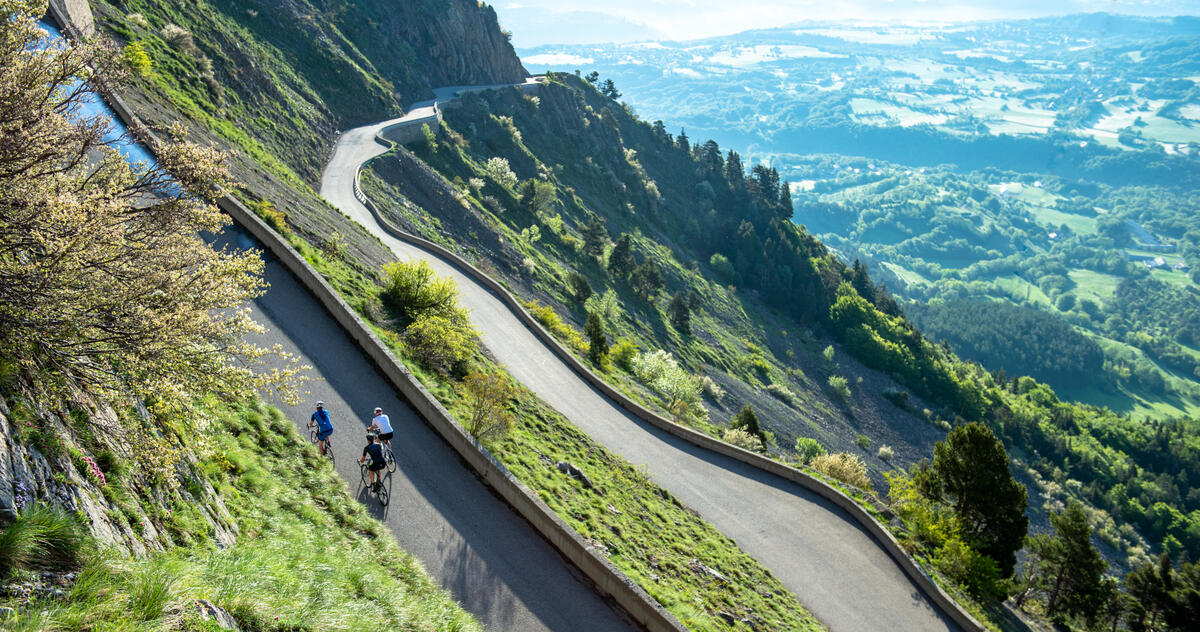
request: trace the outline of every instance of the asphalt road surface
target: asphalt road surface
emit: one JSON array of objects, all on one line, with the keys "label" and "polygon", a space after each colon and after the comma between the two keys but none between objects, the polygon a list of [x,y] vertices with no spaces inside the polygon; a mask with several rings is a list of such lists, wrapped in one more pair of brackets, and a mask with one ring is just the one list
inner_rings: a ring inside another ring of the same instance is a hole
[{"label": "asphalt road surface", "polygon": [[[267,264],[264,276],[271,288],[250,306],[255,320],[267,327],[267,334],[252,339],[263,346],[279,345],[311,367],[303,404],[292,406],[276,402],[307,438],[307,424],[316,401],[324,400],[336,426],[333,438],[337,469],[353,494],[389,527],[401,546],[422,562],[434,579],[492,631],[602,631],[638,629],[623,611],[604,600],[589,582],[525,521],[470,472],[453,449],[407,405],[325,310],[284,267],[262,251]],[[390,416],[396,435],[392,442],[399,468],[384,480],[390,491],[390,505],[385,509],[361,486],[358,460],[365,442],[365,427],[375,406],[382,407]],[[259,247],[250,237],[233,228],[221,240],[243,249]]]},{"label": "asphalt road surface", "polygon": [[[499,299],[449,263],[389,235],[353,194],[353,181],[362,164],[387,150],[373,139],[385,127],[429,116],[427,101],[402,118],[350,130],[340,136],[322,178],[321,194],[331,203],[372,232],[402,260],[424,258],[441,274],[453,276],[484,345],[514,376],[589,435],[635,465],[645,465],[651,478],[700,514],[771,571],[827,626],[837,632],[887,631],[892,632],[923,632],[959,629],[911,582],[898,565],[850,515],[796,484],[681,440],[637,419],[590,386],[537,339]],[[437,91],[439,101],[449,100],[458,89]]]}]

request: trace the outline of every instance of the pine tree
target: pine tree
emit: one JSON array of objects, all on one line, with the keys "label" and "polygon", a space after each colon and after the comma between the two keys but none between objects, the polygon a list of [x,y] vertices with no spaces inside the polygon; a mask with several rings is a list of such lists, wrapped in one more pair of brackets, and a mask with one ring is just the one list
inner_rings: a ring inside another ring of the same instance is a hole
[{"label": "pine tree", "polygon": [[791,219],[794,214],[794,208],[792,200],[791,189],[790,183],[784,180],[780,186],[778,207],[780,217],[784,219]]},{"label": "pine tree", "polygon": [[632,249],[632,240],[628,234],[623,233],[617,241],[609,257],[607,268],[612,275],[621,278],[628,278],[633,271],[636,265]]},{"label": "pine tree", "polygon": [[690,155],[691,151],[691,146],[690,141],[684,129],[681,128],[680,134],[676,137],[676,145],[679,150]]},{"label": "pine tree", "polygon": [[592,214],[589,222],[585,227],[582,232],[584,243],[583,249],[585,254],[590,256],[597,257],[601,256],[603,253],[608,234],[602,221],[597,215]]},{"label": "pine tree", "polygon": [[736,189],[744,188],[745,184],[745,175],[744,168],[741,161],[740,156],[737,152],[730,150],[725,161],[724,172],[725,178],[730,187]]},{"label": "pine tree", "polygon": [[668,313],[673,326],[679,331],[684,334],[690,334],[690,308],[687,301],[681,292],[676,292],[673,297],[668,307]]},{"label": "pine tree", "polygon": [[656,295],[658,291],[664,286],[664,280],[657,266],[647,258],[639,265],[634,270],[630,276],[630,283],[636,293],[645,298],[650,298]]},{"label": "pine tree", "polygon": [[602,365],[609,351],[608,343],[603,322],[599,315],[594,312],[590,312],[585,323],[585,334],[588,338],[589,342],[588,356],[591,361],[598,366]]},{"label": "pine tree", "polygon": [[979,552],[995,560],[1004,578],[1012,575],[1016,560],[1015,554],[1022,546],[1028,527],[1028,519],[1024,514],[1026,507],[1026,489],[1012,477],[1009,468],[1009,459],[1003,445],[985,425],[976,422],[955,428],[935,446],[930,478],[922,477],[922,487],[931,496],[952,503],[967,541]]},{"label": "pine tree", "polygon": [[568,276],[567,282],[569,290],[576,300],[582,303],[586,302],[593,294],[593,290],[586,276],[573,270]]},{"label": "pine tree", "polygon": [[1046,613],[1053,618],[1060,619],[1070,616],[1085,614],[1097,607],[1101,592],[1101,581],[1106,564],[1090,540],[1091,529],[1081,505],[1074,501],[1062,512],[1051,516],[1050,520],[1055,532],[1053,537],[1031,540],[1031,553],[1042,559],[1042,586],[1047,598]]},{"label": "pine tree", "polygon": [[622,93],[617,90],[614,83],[611,79],[605,79],[600,89],[601,93],[607,97],[615,101],[621,97]]}]

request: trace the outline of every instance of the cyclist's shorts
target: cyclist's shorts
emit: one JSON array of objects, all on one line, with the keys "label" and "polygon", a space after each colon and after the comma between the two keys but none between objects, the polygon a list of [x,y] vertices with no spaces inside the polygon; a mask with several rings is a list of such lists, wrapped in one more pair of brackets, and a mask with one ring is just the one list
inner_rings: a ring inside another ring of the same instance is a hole
[{"label": "cyclist's shorts", "polygon": [[380,463],[376,464],[373,460],[368,469],[372,471],[378,471],[382,470],[386,467],[386,463]]},{"label": "cyclist's shorts", "polygon": [[380,434],[378,438],[382,441],[389,441],[392,437],[393,439],[394,432],[387,432],[389,433]]},{"label": "cyclist's shorts", "polygon": [[317,436],[319,440],[323,441],[333,434],[333,429],[325,432],[319,432]]}]

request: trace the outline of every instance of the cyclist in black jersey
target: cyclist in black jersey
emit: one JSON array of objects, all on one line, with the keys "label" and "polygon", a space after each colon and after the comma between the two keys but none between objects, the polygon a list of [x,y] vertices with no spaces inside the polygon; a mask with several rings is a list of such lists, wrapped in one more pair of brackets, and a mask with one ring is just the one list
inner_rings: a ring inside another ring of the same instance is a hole
[{"label": "cyclist in black jersey", "polygon": [[376,484],[382,484],[382,475],[379,473],[386,467],[386,463],[381,444],[379,443],[377,434],[370,431],[367,435],[367,443],[360,458],[360,464],[366,464],[368,468],[369,480],[370,486],[374,489]]}]

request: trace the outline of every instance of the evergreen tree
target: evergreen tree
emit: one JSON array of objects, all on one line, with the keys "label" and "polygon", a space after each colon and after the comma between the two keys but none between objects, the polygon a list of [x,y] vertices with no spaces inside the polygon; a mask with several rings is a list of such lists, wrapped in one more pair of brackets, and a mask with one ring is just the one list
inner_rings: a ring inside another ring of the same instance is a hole
[{"label": "evergreen tree", "polygon": [[630,276],[630,283],[636,293],[645,298],[653,297],[664,285],[664,280],[657,266],[650,259],[645,259],[642,263],[635,268]]},{"label": "evergreen tree", "polygon": [[599,73],[593,70],[583,77],[587,82],[594,85],[599,79]]},{"label": "evergreen tree", "polygon": [[585,254],[590,256],[597,257],[601,256],[603,253],[608,234],[602,221],[597,215],[592,214],[589,222],[585,227],[582,232],[584,243],[583,249]]},{"label": "evergreen tree", "polygon": [[600,91],[603,95],[615,101],[621,97],[622,93],[617,90],[614,83],[611,79],[605,79],[601,86]]},{"label": "evergreen tree", "polygon": [[732,417],[729,426],[732,429],[741,429],[757,437],[765,443],[765,437],[760,425],[756,414],[749,405],[744,405],[742,409]]},{"label": "evergreen tree", "polygon": [[1042,573],[1039,584],[1047,599],[1046,612],[1052,618],[1060,620],[1070,616],[1085,615],[1099,606],[1099,600],[1102,596],[1101,581],[1106,564],[1089,539],[1091,530],[1081,504],[1073,501],[1065,511],[1052,515],[1050,519],[1055,532],[1053,537],[1030,538],[1030,553],[1041,560]]},{"label": "evergreen tree", "polygon": [[696,155],[704,175],[719,175],[723,173],[724,165],[724,161],[718,144],[712,140],[708,140],[697,149]]},{"label": "evergreen tree", "polygon": [[1016,561],[1015,552],[1021,548],[1028,526],[1028,520],[1024,514],[1026,507],[1026,490],[1009,473],[1009,459],[1003,445],[985,425],[976,422],[955,428],[941,441],[935,444],[933,466],[918,478],[922,489],[932,497],[952,503],[967,541],[978,551],[996,561],[1004,578],[1012,574]]},{"label": "evergreen tree", "polygon": [[662,120],[656,120],[653,124],[653,131],[655,136],[658,140],[669,144],[673,144],[673,138],[667,131],[665,125]]},{"label": "evergreen tree", "polygon": [[593,290],[586,276],[573,270],[568,276],[568,286],[571,293],[578,302],[582,303],[592,296]]},{"label": "evergreen tree", "polygon": [[632,250],[632,240],[628,234],[623,233],[618,239],[609,257],[607,268],[614,276],[621,278],[628,278],[633,271],[636,264]]},{"label": "evergreen tree", "polygon": [[779,205],[778,203],[779,215],[781,218],[790,220],[794,213],[794,208],[792,200],[791,189],[789,182],[783,181],[780,187],[779,196]]},{"label": "evergreen tree", "polygon": [[673,326],[679,331],[684,334],[690,334],[690,307],[682,292],[676,292],[673,297],[668,307],[668,313]]},{"label": "evergreen tree", "polygon": [[740,156],[737,152],[730,150],[725,161],[724,172],[725,178],[730,187],[736,189],[744,188],[745,172],[741,161]]},{"label": "evergreen tree", "polygon": [[609,351],[609,347],[603,322],[599,315],[594,312],[590,312],[585,323],[585,334],[588,338],[589,342],[588,356],[591,361],[598,366],[602,365],[605,357]]},{"label": "evergreen tree", "polygon": [[691,146],[690,141],[684,129],[681,128],[680,134],[676,137],[676,145],[679,150],[690,155],[691,151]]}]

